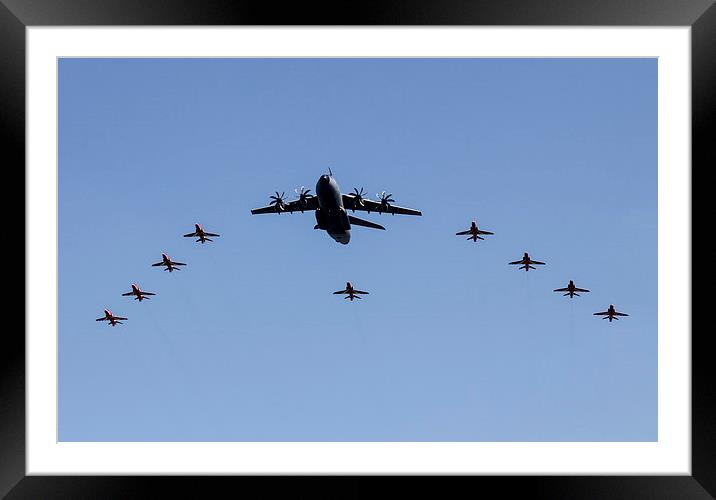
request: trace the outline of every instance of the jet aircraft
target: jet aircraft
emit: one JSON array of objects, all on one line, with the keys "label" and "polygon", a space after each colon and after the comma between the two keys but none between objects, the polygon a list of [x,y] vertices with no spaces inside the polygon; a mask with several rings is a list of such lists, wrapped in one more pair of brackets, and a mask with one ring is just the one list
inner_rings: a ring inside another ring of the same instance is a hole
[{"label": "jet aircraft", "polygon": [[531,265],[533,264],[538,265],[545,265],[545,263],[543,262],[531,260],[527,252],[525,252],[523,258],[518,261],[509,262],[510,265],[523,264],[518,269],[524,269],[528,272],[530,268],[533,269],[537,269]]},{"label": "jet aircraft", "polygon": [[201,242],[202,244],[206,241],[214,241],[207,237],[208,236],[217,237],[221,236],[218,234],[205,232],[198,222],[195,226],[195,231],[191,233],[185,234],[182,236],[187,237],[196,237],[200,238],[195,241],[197,242]]},{"label": "jet aircraft", "polygon": [[468,230],[456,233],[456,235],[471,235],[466,239],[470,240],[471,239],[476,242],[477,239],[484,240],[483,238],[478,235],[493,235],[494,233],[487,231],[480,230],[477,226],[476,221],[472,221],[471,226]]},{"label": "jet aircraft", "polygon": [[126,320],[129,318],[117,316],[114,316],[111,310],[105,309],[104,312],[106,316],[96,319],[96,321],[109,321],[108,325],[115,326],[118,324],[122,324],[122,320]]},{"label": "jet aircraft", "polygon": [[184,263],[171,261],[170,257],[166,254],[162,252],[162,261],[157,263],[152,264],[153,267],[160,266],[166,266],[164,270],[171,272],[174,270],[179,270],[178,266],[185,266],[186,264]]},{"label": "jet aircraft", "polygon": [[594,313],[594,315],[600,316],[604,316],[603,319],[609,319],[610,324],[613,319],[619,320],[618,316],[628,316],[628,314],[620,313],[616,311],[613,305],[610,305],[607,311]]},{"label": "jet aircraft", "polygon": [[589,292],[589,290],[585,289],[578,288],[574,285],[573,280],[570,280],[568,286],[564,288],[555,289],[554,292],[568,292],[563,294],[563,296],[569,295],[571,299],[575,295],[580,296],[578,292]]},{"label": "jet aircraft", "polygon": [[357,290],[352,286],[351,282],[347,282],[344,290],[333,292],[335,294],[346,294],[345,299],[350,299],[351,303],[355,298],[362,299],[358,294],[368,294],[368,292]]},{"label": "jet aircraft", "polygon": [[352,225],[367,227],[375,229],[384,230],[383,226],[348,214],[346,210],[384,213],[422,216],[420,211],[393,205],[392,194],[381,193],[377,195],[380,201],[371,200],[364,197],[363,187],[360,191],[354,188],[354,193],[342,194],[336,181],[329,168],[329,173],[321,176],[316,185],[316,195],[310,194],[310,190],[301,189],[296,191],[298,199],[291,201],[284,201],[285,192],[280,194],[276,192],[268,206],[250,210],[253,215],[257,214],[314,211],[317,223],[313,229],[325,230],[337,243],[348,244],[351,236],[350,231]]},{"label": "jet aircraft", "polygon": [[148,295],[156,295],[155,293],[143,291],[134,283],[130,286],[132,287],[132,291],[122,294],[122,296],[130,296],[134,295],[135,300],[139,300],[140,302],[145,299],[149,299]]}]

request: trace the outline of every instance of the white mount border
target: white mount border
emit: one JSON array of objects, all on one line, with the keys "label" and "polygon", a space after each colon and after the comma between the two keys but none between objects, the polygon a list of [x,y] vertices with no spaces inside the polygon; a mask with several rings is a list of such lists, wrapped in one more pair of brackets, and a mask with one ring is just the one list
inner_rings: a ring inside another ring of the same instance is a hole
[{"label": "white mount border", "polygon": [[[690,474],[691,373],[691,200],[690,27],[649,28],[483,27],[174,27],[105,28],[27,27],[27,310],[27,474],[343,474],[347,473],[528,474]],[[57,57],[658,57],[658,65],[658,199],[659,284],[658,393],[659,441],[652,443],[488,443],[484,442],[276,443],[235,442],[217,443],[57,443]]]}]

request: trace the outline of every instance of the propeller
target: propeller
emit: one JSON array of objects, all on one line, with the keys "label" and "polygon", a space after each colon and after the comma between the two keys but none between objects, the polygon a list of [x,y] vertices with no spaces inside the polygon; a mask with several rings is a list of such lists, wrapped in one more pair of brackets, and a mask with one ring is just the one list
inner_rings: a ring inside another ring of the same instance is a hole
[{"label": "propeller", "polygon": [[358,188],[354,188],[353,209],[355,212],[355,208],[359,206],[363,207],[364,205],[363,197],[366,193],[365,194],[364,190],[362,186],[359,193]]},{"label": "propeller", "polygon": [[384,192],[375,195],[379,198],[382,210],[387,211],[390,205],[390,202],[395,202],[395,200],[391,198],[392,194],[387,194],[386,196],[386,191],[382,191]]},{"label": "propeller", "polygon": [[310,195],[310,188],[309,190],[305,190],[303,185],[301,187],[294,190],[298,196],[298,201],[300,206],[305,207],[307,203],[307,199],[313,197],[313,195]]},{"label": "propeller", "polygon": [[270,206],[275,204],[276,208],[276,210],[280,212],[281,211],[285,209],[285,203],[283,197],[285,196],[285,192],[283,192],[280,196],[277,191],[275,192],[276,196],[270,196],[270,197],[273,201],[270,202]]}]

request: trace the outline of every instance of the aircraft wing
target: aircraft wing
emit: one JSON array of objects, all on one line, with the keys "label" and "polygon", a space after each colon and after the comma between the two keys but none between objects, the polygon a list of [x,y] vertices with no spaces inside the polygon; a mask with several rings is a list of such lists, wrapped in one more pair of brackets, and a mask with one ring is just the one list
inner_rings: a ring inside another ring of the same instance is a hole
[{"label": "aircraft wing", "polygon": [[513,265],[517,264],[521,264],[525,263],[521,260],[517,261],[510,262],[507,264]]},{"label": "aircraft wing", "polygon": [[171,265],[176,265],[183,266],[187,265],[185,263],[177,262],[171,262]]},{"label": "aircraft wing", "polygon": [[558,288],[560,289],[556,289],[553,291],[558,292],[569,291],[569,289],[567,288]]},{"label": "aircraft wing", "polygon": [[221,235],[214,233],[204,232],[205,237],[206,236],[218,237]]},{"label": "aircraft wing", "polygon": [[141,291],[141,295],[156,295],[156,294],[151,292],[147,292]]},{"label": "aircraft wing", "polygon": [[129,318],[123,317],[114,317],[115,320],[126,320]]},{"label": "aircraft wing", "polygon": [[369,292],[362,291],[356,290],[354,289],[353,293],[356,294],[369,294]]},{"label": "aircraft wing", "polygon": [[264,207],[250,210],[252,215],[271,213],[275,213],[290,212],[288,213],[307,211],[314,211],[319,207],[318,202],[318,197],[312,196],[305,200],[305,204],[301,204],[299,200],[293,200],[284,204],[284,208],[279,210],[276,205],[271,205]]},{"label": "aircraft wing", "polygon": [[394,214],[422,216],[420,211],[408,208],[401,207],[391,204],[386,208],[383,207],[380,202],[375,201],[363,198],[363,206],[354,204],[354,200],[355,196],[350,194],[342,194],[344,206],[348,210],[357,210],[369,212],[389,213]]},{"label": "aircraft wing", "polygon": [[458,232],[457,231],[456,235],[466,235],[471,234],[471,231],[469,230],[466,231]]},{"label": "aircraft wing", "polygon": [[575,291],[580,292],[588,292],[590,291],[586,289],[576,288],[575,287]]},{"label": "aircraft wing", "polygon": [[606,312],[602,312],[592,313],[595,315],[607,315],[609,314],[608,311],[604,311]]},{"label": "aircraft wing", "polygon": [[105,317],[101,317],[103,318],[99,318],[94,321],[103,321],[109,319]]},{"label": "aircraft wing", "polygon": [[339,291],[333,292],[333,294],[341,294],[348,293],[347,290],[343,290]]},{"label": "aircraft wing", "polygon": [[480,230],[477,231],[478,234],[487,235],[494,235],[494,233],[492,232]]},{"label": "aircraft wing", "polygon": [[189,233],[182,235],[185,237],[192,237],[197,236],[197,233],[195,232],[191,232],[193,233]]},{"label": "aircraft wing", "polygon": [[133,292],[126,292],[128,293],[123,293],[122,296],[128,296],[133,295]]},{"label": "aircraft wing", "polygon": [[616,312],[613,314],[616,316],[628,316],[628,314]]},{"label": "aircraft wing", "polygon": [[544,262],[536,261],[531,260],[529,263],[530,264],[545,265],[545,263]]},{"label": "aircraft wing", "polygon": [[151,265],[154,267],[159,266],[165,265],[164,264],[163,262],[159,262]]}]

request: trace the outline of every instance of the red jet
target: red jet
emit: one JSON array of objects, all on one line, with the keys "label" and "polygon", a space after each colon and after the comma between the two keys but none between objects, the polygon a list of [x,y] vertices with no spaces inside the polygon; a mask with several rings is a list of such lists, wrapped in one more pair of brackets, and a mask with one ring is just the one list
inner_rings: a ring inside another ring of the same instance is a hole
[{"label": "red jet", "polygon": [[572,280],[570,280],[568,286],[565,288],[555,289],[554,292],[568,292],[563,294],[563,296],[569,295],[571,299],[575,295],[580,296],[578,292],[590,292],[586,289],[577,288],[574,284]]},{"label": "red jet", "polygon": [[540,265],[545,265],[545,263],[543,262],[531,260],[527,252],[525,252],[522,260],[517,261],[509,262],[510,265],[523,264],[518,269],[524,269],[528,272],[530,268],[533,269],[537,269],[531,265],[533,264]]},{"label": "red jet", "polygon": [[217,237],[221,236],[218,234],[205,232],[201,226],[197,223],[195,226],[195,230],[194,232],[183,235],[185,237],[198,237],[197,242],[201,242],[202,244],[206,241],[214,241],[206,237],[208,236]]},{"label": "red jet", "polygon": [[104,317],[96,319],[96,321],[109,321],[108,325],[115,326],[118,324],[122,324],[121,320],[125,320],[129,319],[125,317],[114,316],[110,310],[104,309],[105,316]]},{"label": "red jet", "polygon": [[472,221],[470,229],[469,230],[456,233],[456,235],[471,235],[466,239],[470,240],[471,239],[476,242],[477,239],[484,240],[483,238],[478,235],[493,235],[494,233],[487,231],[480,230],[477,226],[476,221]]},{"label": "red jet", "polygon": [[170,257],[166,254],[162,252],[162,261],[157,263],[152,264],[153,267],[160,266],[166,266],[165,271],[171,272],[174,270],[179,270],[178,266],[184,266],[187,264],[178,262],[171,261]]},{"label": "red jet", "polygon": [[608,317],[610,324],[614,318],[617,320],[620,319],[616,316],[628,316],[628,314],[620,313],[616,311],[613,305],[610,305],[607,311],[594,313],[594,315],[603,316],[606,320]]},{"label": "red jet", "polygon": [[346,282],[346,289],[344,290],[333,292],[335,294],[347,294],[345,299],[350,299],[352,302],[355,298],[362,299],[358,294],[368,294],[368,292],[357,290],[352,286],[351,282]]},{"label": "red jet", "polygon": [[135,300],[139,300],[140,302],[145,299],[149,299],[150,298],[145,296],[150,295],[155,295],[155,293],[147,292],[141,290],[136,284],[131,284],[132,291],[122,294],[122,296],[130,296],[134,295]]}]

